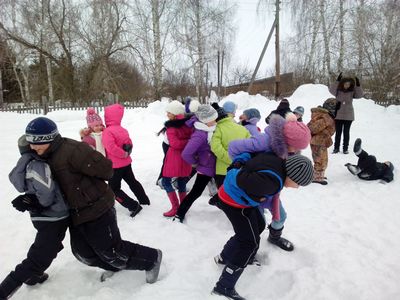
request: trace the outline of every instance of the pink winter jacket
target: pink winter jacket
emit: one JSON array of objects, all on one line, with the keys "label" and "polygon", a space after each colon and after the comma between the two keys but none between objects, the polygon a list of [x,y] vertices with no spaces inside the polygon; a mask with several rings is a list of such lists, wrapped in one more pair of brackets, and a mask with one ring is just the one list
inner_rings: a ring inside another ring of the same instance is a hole
[{"label": "pink winter jacket", "polygon": [[105,121],[106,127],[102,134],[102,140],[104,147],[106,151],[106,155],[112,162],[114,169],[124,167],[131,164],[132,160],[130,156],[122,148],[124,144],[128,144],[132,145],[132,142],[129,136],[128,132],[125,128],[121,127],[121,122],[124,112],[124,107],[119,104],[113,104],[105,108]]},{"label": "pink winter jacket", "polygon": [[185,122],[189,119],[187,118],[185,119],[183,115],[178,115],[176,119],[165,123],[166,130],[166,134],[169,142],[169,147],[165,158],[162,177],[186,177],[190,175],[192,168],[192,166],[184,161],[181,156],[182,152],[189,140],[193,131],[193,129],[185,125]]}]

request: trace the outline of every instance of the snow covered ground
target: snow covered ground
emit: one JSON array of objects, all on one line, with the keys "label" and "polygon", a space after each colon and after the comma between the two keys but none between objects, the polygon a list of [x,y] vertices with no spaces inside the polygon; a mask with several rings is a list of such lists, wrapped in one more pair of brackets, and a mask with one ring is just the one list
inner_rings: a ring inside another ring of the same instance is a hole
[{"label": "snow covered ground", "polygon": [[[237,285],[237,291],[248,299],[400,299],[400,240],[398,232],[400,225],[400,186],[396,177],[392,183],[364,182],[351,175],[343,165],[347,162],[356,162],[356,157],[351,151],[349,155],[340,154],[330,155],[327,173],[329,186],[313,185],[297,190],[285,190],[282,194],[282,199],[288,214],[284,235],[297,246],[294,252],[288,253],[274,247],[266,242],[268,231],[264,232],[258,256],[263,263],[262,267],[248,266]],[[172,299],[223,299],[209,294],[223,269],[214,264],[213,260],[232,233],[231,225],[221,211],[207,204],[208,197],[206,193],[193,205],[187,216],[185,225],[163,218],[161,213],[170,208],[165,192],[155,185],[162,159],[161,138],[155,134],[162,126],[165,117],[164,108],[167,103],[158,101],[150,105],[147,109],[141,108],[126,111],[123,124],[129,131],[134,144],[132,156],[134,173],[145,188],[152,202],[151,207],[145,207],[141,213],[133,219],[129,217],[127,210],[117,204],[118,220],[123,238],[140,243],[162,249],[164,257],[159,281],[153,285],[145,284],[144,272],[122,271],[103,283],[98,280],[101,270],[80,264],[71,254],[68,234],[64,243],[65,248],[49,268],[50,279],[41,286],[31,287],[23,286],[15,295],[13,299]],[[4,278],[24,257],[35,236],[28,214],[16,211],[9,202],[18,194],[8,180],[8,174],[20,156],[15,142],[24,131],[26,124],[37,115],[1,113],[0,182],[0,279]],[[362,137],[364,149],[376,155],[379,161],[390,160],[396,167],[400,167],[400,107],[385,108],[376,105],[370,100],[360,99],[355,101],[356,120],[352,125],[350,150],[356,137]],[[310,108],[319,105],[330,96],[326,85],[302,85],[289,99],[292,109],[299,105],[305,106],[304,122],[308,122],[310,118]],[[62,136],[78,139],[78,130],[85,125],[85,113],[81,111],[60,111],[51,113],[47,116],[57,122]],[[264,117],[278,105],[275,101],[270,101],[259,95],[253,96],[240,92],[225,98],[238,103],[240,110],[252,107],[258,108]],[[310,149],[303,152],[311,158]],[[125,184],[125,191],[132,195]],[[260,127],[266,127],[262,120]]]}]

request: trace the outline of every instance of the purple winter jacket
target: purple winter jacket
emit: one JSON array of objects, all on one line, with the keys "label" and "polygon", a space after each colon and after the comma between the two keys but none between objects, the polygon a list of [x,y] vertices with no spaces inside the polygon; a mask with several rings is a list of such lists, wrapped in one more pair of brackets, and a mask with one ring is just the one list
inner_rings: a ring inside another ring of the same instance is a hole
[{"label": "purple winter jacket", "polygon": [[[198,173],[203,174],[207,176],[214,177],[216,169],[216,157],[212,152],[207,138],[208,136],[208,132],[195,128],[195,130],[191,136],[191,137],[181,154],[182,158],[188,163],[192,165],[196,165],[196,169]],[[186,121],[186,125],[191,128],[194,127],[194,123],[199,121],[197,119],[194,115],[192,118]]]},{"label": "purple winter jacket", "polygon": [[257,124],[259,121],[259,119],[257,118],[252,118],[249,120],[243,121],[242,124],[250,133],[252,137],[253,136],[261,134],[257,126]]},{"label": "purple winter jacket", "polygon": [[288,155],[288,151],[283,132],[283,128],[285,124],[285,119],[278,115],[272,116],[268,127],[266,127],[264,132],[253,136],[247,139],[235,140],[230,142],[228,150],[229,155],[232,159],[236,156],[242,153],[249,152],[247,153],[264,152],[273,152],[280,157],[285,159]]}]

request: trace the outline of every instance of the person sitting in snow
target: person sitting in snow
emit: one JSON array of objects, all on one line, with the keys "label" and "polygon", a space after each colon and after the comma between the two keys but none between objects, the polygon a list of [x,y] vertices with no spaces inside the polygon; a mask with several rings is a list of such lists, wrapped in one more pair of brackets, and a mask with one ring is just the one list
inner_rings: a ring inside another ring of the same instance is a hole
[{"label": "person sitting in snow", "polygon": [[246,128],[250,133],[253,136],[261,133],[259,132],[261,131],[259,127],[257,127],[257,123],[260,121],[261,117],[259,110],[255,108],[251,108],[244,110],[242,115],[238,118],[240,119],[240,124]]},{"label": "person sitting in snow", "polygon": [[45,271],[63,248],[62,242],[65,236],[65,232],[70,224],[69,213],[69,209],[64,200],[60,189],[58,185],[54,180],[49,165],[34,152],[30,148],[25,136],[25,134],[18,139],[18,146],[21,156],[16,166],[9,175],[9,179],[18,191],[25,194],[16,197],[12,202],[13,206],[18,210],[22,212],[29,211],[32,223],[37,231],[34,242],[29,249],[27,256],[0,284],[0,299],[7,299],[24,283],[28,285],[34,285],[46,281],[49,276]]},{"label": "person sitting in snow", "polygon": [[187,212],[195,201],[200,197],[207,185],[215,175],[215,170],[216,160],[215,156],[211,151],[210,144],[213,133],[216,127],[216,121],[218,114],[216,110],[209,105],[200,105],[194,116],[185,123],[189,127],[194,128],[194,131],[182,152],[182,158],[188,163],[195,167],[197,174],[194,184],[191,190],[181,202],[177,211],[174,219],[183,222]]},{"label": "person sitting in snow", "polygon": [[314,165],[314,178],[313,182],[323,185],[327,185],[328,183],[325,176],[325,172],[328,164],[328,149],[333,143],[331,138],[335,132],[335,121],[334,121],[336,109],[336,98],[329,98],[323,103],[322,107],[320,106],[311,109],[311,120],[307,125],[310,129],[312,138],[310,143]]},{"label": "person sitting in snow", "polygon": [[115,195],[105,180],[109,180],[113,174],[112,162],[100,153],[84,143],[67,138],[63,138],[59,133],[56,125],[51,119],[40,117],[29,122],[25,130],[26,138],[32,150],[49,165],[54,177],[62,192],[65,200],[70,209],[72,224],[69,228],[72,252],[79,261],[87,265],[101,268],[108,271],[131,270],[146,270],[146,282],[153,283],[157,280],[162,258],[161,250],[148,247],[123,240],[118,227],[115,208]]},{"label": "person sitting in snow", "polygon": [[273,115],[279,115],[283,118],[286,118],[286,114],[291,112],[289,101],[286,99],[282,99],[276,109],[271,112],[265,119],[265,121],[268,125],[269,124],[270,120]]},{"label": "person sitting in snow", "polygon": [[357,166],[350,163],[344,164],[352,174],[363,180],[382,180],[387,183],[391,182],[394,178],[394,168],[393,164],[389,161],[381,162],[377,162],[376,157],[367,153],[367,152],[362,149],[362,140],[358,137],[355,142],[353,150],[358,159]]},{"label": "person sitting in snow", "polygon": [[[268,206],[279,215],[279,207],[280,203],[276,201],[275,195],[279,194],[283,187],[296,188],[310,184],[313,177],[312,162],[307,158],[299,154],[290,156],[285,160],[271,153],[263,152],[252,158],[247,152],[235,158],[218,193],[220,200],[219,206],[231,223],[235,234],[228,240],[220,254],[214,258],[215,263],[225,265],[220,277],[213,290],[213,294],[219,295],[238,300],[245,299],[236,292],[235,285],[247,265],[253,261],[260,245],[260,236],[266,227],[266,223],[260,206]],[[290,242],[281,237],[282,230],[272,230],[268,239],[275,244],[286,244]]]}]

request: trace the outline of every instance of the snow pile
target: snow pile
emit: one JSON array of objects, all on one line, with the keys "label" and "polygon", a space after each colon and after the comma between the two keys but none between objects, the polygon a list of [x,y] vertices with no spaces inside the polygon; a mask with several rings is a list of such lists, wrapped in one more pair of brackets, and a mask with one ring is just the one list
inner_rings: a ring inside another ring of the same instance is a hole
[{"label": "snow pile", "polygon": [[[352,153],[348,155],[330,155],[327,173],[329,183],[326,187],[314,184],[298,190],[288,189],[283,191],[282,199],[288,215],[283,235],[295,243],[295,252],[287,253],[267,243],[268,230],[263,233],[258,255],[263,265],[259,267],[249,265],[238,282],[237,289],[242,296],[252,300],[281,299],[396,299],[400,294],[398,280],[400,276],[400,240],[396,237],[400,224],[400,188],[396,171],[394,183],[386,184],[376,182],[364,182],[351,175],[343,165],[347,162],[356,162],[356,157]],[[133,142],[132,165],[135,175],[143,185],[153,203],[132,220],[124,207],[117,204],[118,221],[123,238],[146,245],[163,249],[164,255],[160,280],[152,285],[145,284],[144,272],[122,271],[103,283],[99,283],[100,270],[88,267],[78,262],[71,254],[68,233],[64,243],[65,248],[49,268],[50,279],[40,287],[22,287],[12,299],[37,299],[41,300],[58,299],[139,299],[146,300],[169,299],[223,299],[209,294],[223,269],[214,264],[212,257],[218,254],[232,233],[231,225],[223,213],[207,204],[208,196],[206,192],[194,204],[188,213],[185,225],[162,218],[162,213],[170,208],[166,194],[155,185],[162,161],[161,137],[156,135],[165,120],[165,101],[157,101],[146,107],[126,111],[123,123],[131,135]],[[35,232],[27,214],[20,213],[10,205],[10,201],[18,194],[8,181],[8,173],[14,166],[19,157],[16,140],[23,133],[27,123],[37,115],[1,113],[0,118],[3,128],[1,135],[0,160],[1,169],[0,178],[1,187],[0,218],[0,279],[4,278],[24,257],[33,240]],[[356,137],[363,137],[363,148],[377,156],[380,161],[391,160],[396,168],[400,166],[398,133],[400,129],[400,115],[398,107],[383,108],[366,99],[355,100],[356,119],[351,128],[351,146]],[[311,108],[318,105],[331,96],[325,85],[302,85],[289,99],[292,109],[299,105],[305,106],[305,122],[309,121]],[[86,125],[85,111],[60,111],[51,113],[47,116],[56,121],[63,136],[79,139],[78,130]],[[238,104],[241,111],[252,106],[258,108],[264,117],[279,104],[259,95],[253,97],[241,92],[224,98],[221,102],[231,100]],[[127,186],[123,185],[124,191],[133,196]],[[303,154],[311,157],[309,148]],[[265,217],[270,221],[268,212]]]}]

